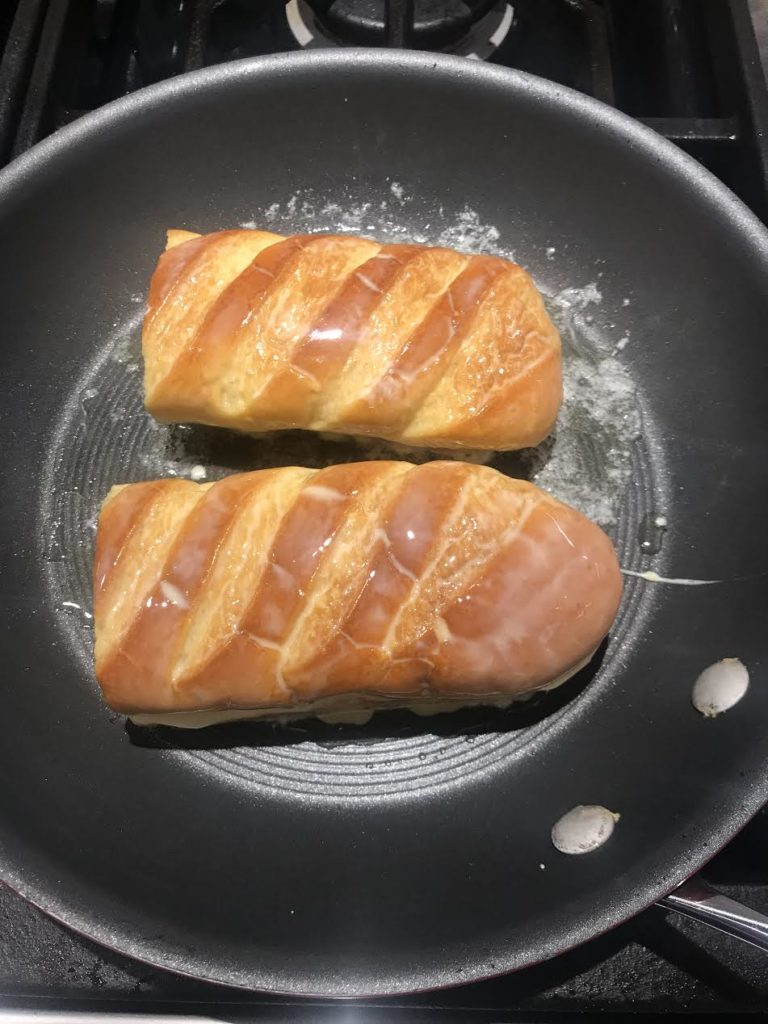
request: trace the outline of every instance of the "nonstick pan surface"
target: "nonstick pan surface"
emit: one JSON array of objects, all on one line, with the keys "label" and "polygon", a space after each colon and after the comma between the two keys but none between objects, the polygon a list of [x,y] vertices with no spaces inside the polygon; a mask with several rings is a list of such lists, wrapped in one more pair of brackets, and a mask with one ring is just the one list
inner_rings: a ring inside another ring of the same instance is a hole
[{"label": "nonstick pan surface", "polygon": [[[1,565],[0,869],[5,880],[47,911],[113,949],[183,973],[247,988],[327,996],[399,992],[469,981],[548,958],[632,916],[697,869],[746,822],[768,796],[768,690],[765,679],[768,532],[765,528],[768,366],[768,238],[759,223],[708,173],[663,140],[607,107],[544,81],[459,59],[412,53],[339,51],[277,57],[214,68],[135,94],[56,134],[0,174]],[[237,469],[379,457],[387,451],[297,434],[252,439],[203,428],[161,428],[142,413],[138,337],[145,288],[169,226],[205,231],[249,223],[282,231],[342,229],[515,253],[548,295],[566,345],[567,402],[554,439],[537,451],[490,461],[506,472],[529,475],[593,515],[613,533],[624,568],[710,584],[658,584],[631,576],[612,637],[590,667],[562,688],[506,712],[476,711],[425,719],[390,713],[363,727],[240,725],[194,733],[132,730],[102,705],[92,673],[89,565],[97,505],[112,484],[172,473],[212,477]],[[599,803],[622,815],[610,842],[588,856],[566,857],[551,846],[550,827],[570,807]],[[702,668],[729,655],[748,665],[752,685],[739,705],[712,721],[691,706],[691,686]]]}]

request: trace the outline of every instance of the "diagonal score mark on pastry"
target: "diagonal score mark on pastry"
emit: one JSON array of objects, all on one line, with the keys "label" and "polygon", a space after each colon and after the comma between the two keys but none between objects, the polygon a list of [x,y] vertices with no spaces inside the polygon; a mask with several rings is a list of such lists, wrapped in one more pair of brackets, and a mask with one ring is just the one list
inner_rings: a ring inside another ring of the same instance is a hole
[{"label": "diagonal score mark on pastry", "polygon": [[262,250],[280,241],[280,237],[266,232],[250,232],[245,239],[239,231],[226,231],[201,237],[185,232],[169,232],[169,241],[176,243],[161,256],[151,282],[144,326],[144,339],[151,339],[152,358],[145,360],[145,387],[147,394],[153,394],[163,383],[182,354],[193,345],[208,312],[222,291],[238,278]]},{"label": "diagonal score mark on pastry", "polygon": [[595,524],[527,482],[510,479],[489,468],[461,463],[371,462],[336,466],[317,471],[292,467],[237,475],[209,485],[170,480],[112,488],[100,514],[94,569],[97,676],[108,704],[143,721],[158,720],[181,725],[203,724],[183,712],[221,711],[239,717],[350,711],[368,708],[503,702],[564,680],[586,662],[610,627],[621,595],[621,575],[611,542]]},{"label": "diagonal score mark on pastry", "polygon": [[[191,641],[180,658],[174,678],[178,690],[194,694],[195,701],[204,700],[211,677],[228,680],[228,702],[243,704],[253,700],[254,679],[275,679],[281,701],[292,701],[297,675],[291,664],[290,638],[299,637],[304,647],[313,648],[311,624],[296,628],[297,619],[310,607],[317,611],[321,628],[327,630],[334,597],[356,582],[353,557],[366,550],[364,531],[367,523],[373,522],[375,509],[396,482],[389,463],[373,463],[342,465],[315,472],[309,471],[302,488],[284,514],[269,548],[265,548],[264,571],[227,626],[216,634],[192,615]],[[348,539],[354,547],[346,558],[341,556]],[[205,651],[195,641],[195,637],[204,637]],[[216,595],[215,581],[208,589]]]},{"label": "diagonal score mark on pastry", "polygon": [[151,414],[164,421],[195,421],[250,431],[296,428],[377,436],[414,445],[508,450],[539,444],[553,426],[562,396],[560,340],[531,279],[523,269],[498,257],[470,256],[447,249],[413,245],[385,245],[352,236],[316,235],[284,237],[243,229],[202,236],[172,230],[153,277],[143,335],[146,405]]},{"label": "diagonal score mark on pastry", "polygon": [[[257,576],[259,561],[251,551],[265,545],[276,530],[285,508],[308,473],[299,470],[282,475],[282,488],[270,487],[272,474],[268,471],[233,476],[216,484],[199,486],[183,481],[185,501],[192,502],[169,550],[160,552],[164,559],[155,563],[154,575],[146,577],[144,589],[135,594],[139,602],[135,616],[127,624],[109,657],[109,679],[126,694],[134,690],[138,700],[146,687],[155,694],[169,685],[177,661],[184,661],[184,646],[197,623],[213,639],[221,629],[226,631],[248,587]],[[117,496],[117,502],[128,499],[133,488],[127,486]]]},{"label": "diagonal score mark on pastry", "polygon": [[394,245],[383,247],[351,273],[317,319],[290,352],[286,365],[280,367],[266,383],[255,401],[258,414],[274,422],[291,424],[299,407],[303,407],[308,422],[315,418],[325,390],[337,379],[354,349],[366,335],[366,326],[383,297],[394,284],[406,265],[422,251],[418,246]]},{"label": "diagonal score mark on pastry", "polygon": [[435,303],[428,316],[421,321],[386,368],[379,372],[375,381],[357,400],[350,403],[340,421],[352,431],[380,424],[383,429],[404,429],[413,418],[413,409],[421,404],[446,371],[449,362],[461,346],[473,325],[484,298],[488,298],[490,286],[496,278],[510,270],[510,265],[502,259],[491,257],[471,257]]}]

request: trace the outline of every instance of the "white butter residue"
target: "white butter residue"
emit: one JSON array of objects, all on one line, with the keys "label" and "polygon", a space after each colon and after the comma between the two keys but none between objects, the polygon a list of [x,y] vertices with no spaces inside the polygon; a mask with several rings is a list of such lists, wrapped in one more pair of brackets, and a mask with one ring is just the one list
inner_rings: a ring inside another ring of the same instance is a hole
[{"label": "white butter residue", "polygon": [[77,602],[69,600],[65,600],[61,602],[61,607],[63,610],[75,612],[79,613],[82,617],[84,621],[88,622],[93,619],[93,614],[88,611],[82,605]]},{"label": "white butter residue", "polygon": [[655,583],[690,586],[710,585],[723,582],[719,580],[711,580],[662,577],[653,570],[639,571],[635,571],[622,568],[621,570],[622,574]]},{"label": "white butter residue", "polygon": [[166,601],[170,604],[182,609],[188,609],[189,606],[185,596],[179,588],[170,582],[163,580],[160,584],[160,589]]},{"label": "white butter residue", "polygon": [[533,473],[532,480],[561,500],[573,506],[604,527],[615,525],[619,503],[632,475],[633,447],[641,432],[640,410],[635,387],[628,369],[618,357],[615,344],[601,327],[597,326],[603,295],[596,281],[592,281],[580,288],[570,287],[546,296],[549,311],[560,332],[562,342],[564,399],[553,436],[554,442],[542,466]]},{"label": "white butter residue", "polygon": [[599,305],[602,301],[603,296],[598,287],[596,282],[591,282],[582,288],[568,287],[551,297],[552,305],[559,309],[567,312],[574,311],[582,312],[590,305]]},{"label": "white butter residue", "polygon": [[342,501],[346,498],[343,493],[334,488],[318,484],[312,484],[303,489],[303,495],[325,502],[333,502]]},{"label": "white butter residue", "polygon": [[207,470],[203,465],[197,464],[199,465],[194,465],[190,471],[190,478],[194,481],[199,482],[207,478]]},{"label": "white butter residue", "polygon": [[240,224],[243,228],[277,230],[284,233],[316,232],[351,233],[372,236],[383,242],[404,242],[448,247],[468,252],[483,252],[513,259],[513,253],[499,246],[500,232],[496,226],[483,222],[475,210],[467,205],[452,215],[442,206],[436,206],[432,220],[420,219],[418,208],[402,183],[395,181],[379,202],[361,201],[350,191],[341,202],[325,198],[311,190],[296,191],[286,202],[274,202],[261,213]]},{"label": "white butter residue", "polygon": [[724,658],[702,671],[694,683],[691,699],[694,707],[705,717],[715,717],[736,705],[745,695],[749,686],[749,673],[745,665],[737,658]]},{"label": "white butter residue", "polygon": [[438,640],[442,644],[446,644],[451,642],[453,638],[453,635],[443,616],[437,615],[434,622],[434,633]]},{"label": "white butter residue", "polygon": [[599,805],[578,805],[568,812],[556,822],[551,831],[552,844],[563,854],[578,855],[591,852],[603,845],[611,836],[621,815]]}]

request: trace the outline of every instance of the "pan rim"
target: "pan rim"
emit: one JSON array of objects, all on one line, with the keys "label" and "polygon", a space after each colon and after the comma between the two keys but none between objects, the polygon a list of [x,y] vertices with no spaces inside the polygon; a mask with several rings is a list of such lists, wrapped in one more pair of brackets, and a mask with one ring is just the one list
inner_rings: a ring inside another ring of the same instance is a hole
[{"label": "pan rim", "polygon": [[[196,71],[133,93],[86,115],[47,138],[0,171],[0,202],[9,199],[37,170],[113,124],[151,111],[171,97],[185,96],[209,85],[257,83],[259,79],[289,74],[293,68],[369,68],[386,72],[427,70],[450,77],[459,72],[465,80],[506,86],[512,101],[515,94],[526,93],[591,122],[598,129],[623,136],[623,141],[682,176],[710,213],[728,217],[768,269],[768,231],[758,218],[720,181],[693,158],[643,124],[597,100],[536,76],[464,58],[423,52],[370,49],[344,49],[289,53],[247,59]],[[8,862],[7,853],[0,848],[0,876],[19,894],[59,922],[107,948],[144,963],[188,977],[241,990],[295,997],[349,999],[413,993],[477,982],[519,970],[572,949],[621,924],[656,902],[706,863],[712,856],[711,849],[659,877],[652,891],[626,900],[619,909],[605,908],[596,918],[597,927],[584,936],[575,926],[531,957],[498,956],[496,970],[467,967],[461,979],[450,981],[430,970],[402,985],[369,985],[352,993],[320,991],[308,988],[277,988],[258,980],[258,967],[250,971],[251,982],[242,970],[206,973],[202,956],[192,953],[182,965],[164,963],[161,947],[146,938],[118,934],[38,885],[32,873]],[[768,774],[746,792],[740,805],[733,805],[715,837],[719,841],[736,834],[768,799]]]},{"label": "pan rim", "polygon": [[53,158],[113,121],[155,108],[167,98],[193,92],[209,83],[253,79],[276,70],[285,74],[287,65],[345,67],[350,65],[393,68],[461,71],[464,79],[514,85],[516,91],[527,92],[590,118],[595,123],[616,129],[629,142],[648,152],[662,155],[667,166],[677,167],[703,196],[718,204],[726,203],[742,229],[768,260],[768,229],[742,200],[701,163],[648,126],[603,102],[569,87],[530,73],[448,54],[379,48],[350,47],[338,49],[315,49],[246,58],[188,72],[120,97],[60,128],[11,161],[0,173],[0,198],[20,184],[35,167]]}]

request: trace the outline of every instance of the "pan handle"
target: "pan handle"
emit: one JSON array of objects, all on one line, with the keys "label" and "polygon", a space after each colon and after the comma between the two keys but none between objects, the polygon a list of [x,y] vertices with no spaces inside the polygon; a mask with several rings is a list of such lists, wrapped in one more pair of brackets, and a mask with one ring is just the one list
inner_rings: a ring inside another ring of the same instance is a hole
[{"label": "pan handle", "polygon": [[768,952],[768,917],[720,893],[709,885],[699,876],[694,876],[658,902],[659,906],[700,922],[762,949]]}]

